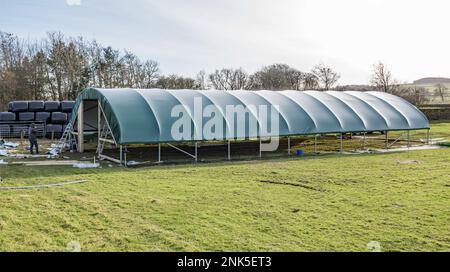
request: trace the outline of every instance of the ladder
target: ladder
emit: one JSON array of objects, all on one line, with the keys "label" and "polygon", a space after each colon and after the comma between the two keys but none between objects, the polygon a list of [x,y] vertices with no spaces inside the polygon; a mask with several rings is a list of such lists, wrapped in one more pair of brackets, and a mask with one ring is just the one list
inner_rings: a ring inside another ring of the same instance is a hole
[{"label": "ladder", "polygon": [[55,147],[59,154],[61,154],[64,150],[64,148],[68,145],[71,150],[72,147],[74,143],[76,147],[76,140],[72,138],[72,136],[71,134],[73,126],[71,122],[69,122],[64,130],[64,131],[60,139],[56,145],[56,147]]},{"label": "ladder", "polygon": [[112,136],[112,133],[109,127],[107,122],[104,122],[99,137],[99,141],[96,152],[99,157],[103,152],[106,141],[104,140],[109,138],[109,136]]}]

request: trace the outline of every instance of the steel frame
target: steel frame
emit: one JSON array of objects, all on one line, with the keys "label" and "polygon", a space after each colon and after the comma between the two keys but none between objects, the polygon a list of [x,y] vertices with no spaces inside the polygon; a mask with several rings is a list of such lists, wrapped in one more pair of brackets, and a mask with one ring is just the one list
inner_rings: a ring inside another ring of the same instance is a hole
[{"label": "steel frame", "polygon": [[[127,145],[118,144],[117,140],[115,138],[102,106],[99,100],[97,100],[98,110],[98,140],[97,144],[99,148],[102,144],[109,143],[119,147],[119,159],[103,154],[103,150],[99,149],[97,154],[99,159],[104,159],[123,165],[127,166]],[[385,148],[388,149],[391,147],[406,135],[407,135],[407,143],[408,149],[411,145],[411,140],[410,129],[405,132],[407,133],[403,133],[389,144],[389,131],[384,131],[385,135]],[[168,146],[194,159],[196,163],[198,160],[198,142],[194,141],[194,155],[170,143],[164,143]],[[312,134],[314,137],[314,154],[318,154],[318,146],[317,142],[318,138],[326,134]],[[344,150],[343,143],[344,139],[343,138],[344,133],[340,132],[339,135],[339,153],[343,154]],[[292,156],[291,136],[287,136],[287,155]],[[231,160],[231,140],[225,140],[227,147],[227,160]],[[161,156],[162,156],[161,143],[158,143],[158,159],[156,163],[163,163]],[[259,152],[258,157],[262,159],[262,148],[261,150],[262,141],[261,137],[258,137],[259,145]],[[430,144],[430,129],[428,128],[426,132],[426,143]],[[107,130],[112,139],[109,139],[101,136],[105,129]],[[363,149],[366,149],[366,132],[363,132]],[[104,123],[103,129],[101,125],[103,117]],[[72,129],[72,134],[76,134]]]}]

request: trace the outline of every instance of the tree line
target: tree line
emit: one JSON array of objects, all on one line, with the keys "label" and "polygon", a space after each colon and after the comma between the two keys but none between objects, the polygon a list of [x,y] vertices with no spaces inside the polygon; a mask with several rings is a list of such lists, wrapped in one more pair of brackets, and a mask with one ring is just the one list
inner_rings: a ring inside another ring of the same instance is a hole
[{"label": "tree line", "polygon": [[[255,90],[263,89],[272,90],[317,90],[340,89],[344,87],[337,86],[340,75],[329,66],[320,63],[308,72],[300,71],[285,64],[274,64],[263,67],[254,73],[248,73],[241,68],[228,68],[218,69],[209,74],[202,70],[193,78],[173,74],[165,75],[161,73],[159,63],[154,60],[143,60],[131,52],[124,50],[118,50],[108,46],[104,46],[95,40],[87,41],[80,37],[67,37],[59,32],[49,32],[45,38],[38,41],[29,41],[21,39],[15,35],[0,31],[0,109],[4,109],[7,102],[14,100],[70,100],[75,99],[80,91],[89,86],[104,88],[147,88],[180,89]],[[395,84],[391,83],[392,77],[381,63],[374,70],[373,88],[389,92],[393,92]]]},{"label": "tree line", "polygon": [[76,98],[79,91],[88,86],[93,86],[103,88],[152,88],[175,89],[196,89],[245,90],[268,89],[274,90],[291,89],[297,90],[312,89],[328,89],[333,88],[340,76],[330,68],[322,64],[318,65],[310,72],[302,72],[285,64],[275,64],[267,66],[252,74],[247,73],[241,68],[228,68],[218,69],[209,74],[201,70],[195,78],[185,77],[176,74],[162,75],[158,62],[151,60],[142,60],[131,52],[118,50],[108,46],[104,46],[95,41],[86,41],[81,37],[65,37],[61,32],[54,32],[48,33],[46,38],[32,42],[23,40],[10,33],[0,32],[0,99],[2,103],[9,100],[48,99],[60,100]]}]

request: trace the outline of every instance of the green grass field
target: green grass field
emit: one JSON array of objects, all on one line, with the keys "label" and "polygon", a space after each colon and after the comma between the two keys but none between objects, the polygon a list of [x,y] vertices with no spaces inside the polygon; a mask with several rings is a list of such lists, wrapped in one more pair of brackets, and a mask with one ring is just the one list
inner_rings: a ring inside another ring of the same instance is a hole
[{"label": "green grass field", "polygon": [[[383,251],[450,251],[450,148],[443,149],[372,155],[333,155],[314,157],[242,162],[228,162],[208,164],[165,166],[128,169],[118,167],[97,169],[75,169],[67,166],[35,167],[0,165],[1,186],[51,183],[87,179],[88,183],[43,189],[21,190],[0,190],[0,251],[66,251],[67,243],[79,241],[82,251],[324,251],[367,251],[367,244],[371,241],[380,242]],[[432,134],[449,138],[450,123],[433,123]]]}]

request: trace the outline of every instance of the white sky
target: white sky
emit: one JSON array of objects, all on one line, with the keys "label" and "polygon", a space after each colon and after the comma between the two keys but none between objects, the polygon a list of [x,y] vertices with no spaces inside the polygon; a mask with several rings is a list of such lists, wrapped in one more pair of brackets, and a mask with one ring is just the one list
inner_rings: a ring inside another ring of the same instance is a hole
[{"label": "white sky", "polygon": [[69,35],[81,35],[89,39],[94,38],[103,44],[131,50],[143,58],[157,59],[165,73],[179,73],[192,76],[202,69],[209,71],[223,67],[242,67],[250,73],[264,65],[275,63],[286,63],[303,71],[308,71],[314,65],[320,62],[333,66],[342,76],[340,84],[364,84],[368,82],[372,64],[378,61],[385,62],[399,81],[410,81],[427,76],[450,76],[450,18],[450,1],[440,0],[281,0],[132,0],[128,1],[112,0],[0,0],[0,30],[15,33],[23,37],[34,39],[44,36],[46,31],[59,30]]}]

